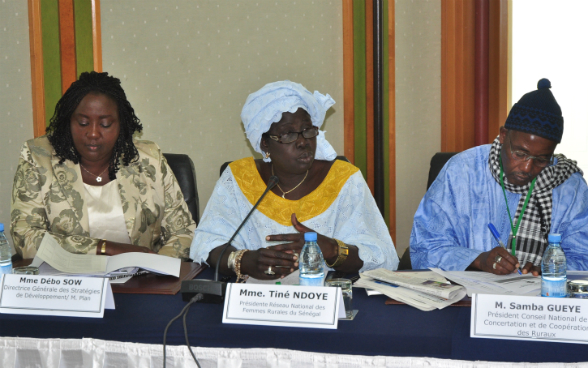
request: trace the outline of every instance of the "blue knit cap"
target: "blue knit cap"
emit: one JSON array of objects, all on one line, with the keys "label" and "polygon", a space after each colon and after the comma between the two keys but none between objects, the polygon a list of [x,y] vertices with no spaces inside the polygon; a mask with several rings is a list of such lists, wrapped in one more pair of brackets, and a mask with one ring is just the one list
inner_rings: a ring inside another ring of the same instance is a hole
[{"label": "blue knit cap", "polygon": [[511,109],[505,124],[506,129],[519,131],[539,136],[555,142],[560,143],[563,133],[563,118],[561,109],[550,90],[551,84],[549,80],[544,78],[539,80],[536,91],[529,92],[522,97]]}]

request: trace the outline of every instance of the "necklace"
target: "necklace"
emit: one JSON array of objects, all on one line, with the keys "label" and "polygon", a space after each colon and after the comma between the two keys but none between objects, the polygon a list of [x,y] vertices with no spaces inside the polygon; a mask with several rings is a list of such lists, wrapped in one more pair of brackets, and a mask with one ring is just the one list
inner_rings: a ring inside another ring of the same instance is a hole
[{"label": "necklace", "polygon": [[87,170],[84,166],[81,165],[81,163],[80,163],[80,167],[85,171],[95,177],[97,182],[101,182],[102,181],[102,177],[101,176],[108,170],[109,166],[98,175],[96,175]]},{"label": "necklace", "polygon": [[[309,170],[308,169],[305,175],[305,176],[300,183],[298,183],[295,187],[290,190],[285,192],[280,186],[281,185],[277,184],[278,189],[283,193],[282,198],[286,199],[285,198],[285,195],[295,190],[296,189],[304,182],[308,175]],[[272,164],[272,176],[274,175],[274,171],[273,166]]]}]

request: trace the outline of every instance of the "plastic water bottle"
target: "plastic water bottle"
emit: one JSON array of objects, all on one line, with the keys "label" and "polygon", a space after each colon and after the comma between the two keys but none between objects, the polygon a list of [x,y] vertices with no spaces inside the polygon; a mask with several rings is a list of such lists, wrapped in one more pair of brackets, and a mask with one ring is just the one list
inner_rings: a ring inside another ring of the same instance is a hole
[{"label": "plastic water bottle", "polygon": [[300,274],[299,283],[303,286],[323,286],[324,274],[324,262],[321,250],[317,243],[317,234],[314,232],[308,232],[304,234],[305,244],[301,252],[299,264]]},{"label": "plastic water bottle", "polygon": [[6,237],[4,233],[4,224],[0,222],[0,274],[12,274],[12,258],[11,260],[12,255],[10,246]]},{"label": "plastic water bottle", "polygon": [[567,274],[566,276],[567,264],[565,255],[561,247],[561,234],[549,234],[548,239],[549,244],[543,255],[541,266],[542,272],[542,276],[541,297],[567,297]]}]

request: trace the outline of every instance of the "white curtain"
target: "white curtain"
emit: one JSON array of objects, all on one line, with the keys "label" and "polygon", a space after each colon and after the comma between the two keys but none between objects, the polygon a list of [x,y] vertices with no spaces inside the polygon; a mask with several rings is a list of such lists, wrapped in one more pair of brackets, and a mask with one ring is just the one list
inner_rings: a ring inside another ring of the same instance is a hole
[{"label": "white curtain", "polygon": [[[155,345],[117,342],[92,339],[73,340],[20,338],[0,337],[0,367],[6,368],[159,368],[163,366],[163,356],[162,345]],[[219,367],[224,368],[319,368],[398,367],[486,368],[495,367],[505,368],[518,367],[561,367],[588,368],[588,363],[507,363],[458,361],[430,358],[339,355],[316,353],[279,349],[235,349],[213,348],[192,348],[203,368]],[[186,346],[167,346],[167,368],[188,368],[197,367]]]}]

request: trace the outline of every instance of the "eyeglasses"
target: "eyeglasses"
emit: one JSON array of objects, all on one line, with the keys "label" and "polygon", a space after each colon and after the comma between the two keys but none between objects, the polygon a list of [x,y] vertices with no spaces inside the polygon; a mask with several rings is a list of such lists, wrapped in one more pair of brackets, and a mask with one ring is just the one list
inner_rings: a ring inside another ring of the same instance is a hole
[{"label": "eyeglasses", "polygon": [[301,134],[304,139],[309,139],[313,138],[317,136],[319,132],[318,127],[314,126],[306,129],[300,132],[289,132],[278,136],[272,135],[267,134],[271,139],[280,143],[285,144],[291,143],[296,141]]},{"label": "eyeglasses", "polygon": [[508,137],[511,156],[514,159],[518,161],[527,161],[531,160],[535,166],[543,168],[553,164],[553,155],[549,158],[544,157],[540,157],[529,155],[522,151],[518,150],[513,150],[511,141],[510,137]]}]

